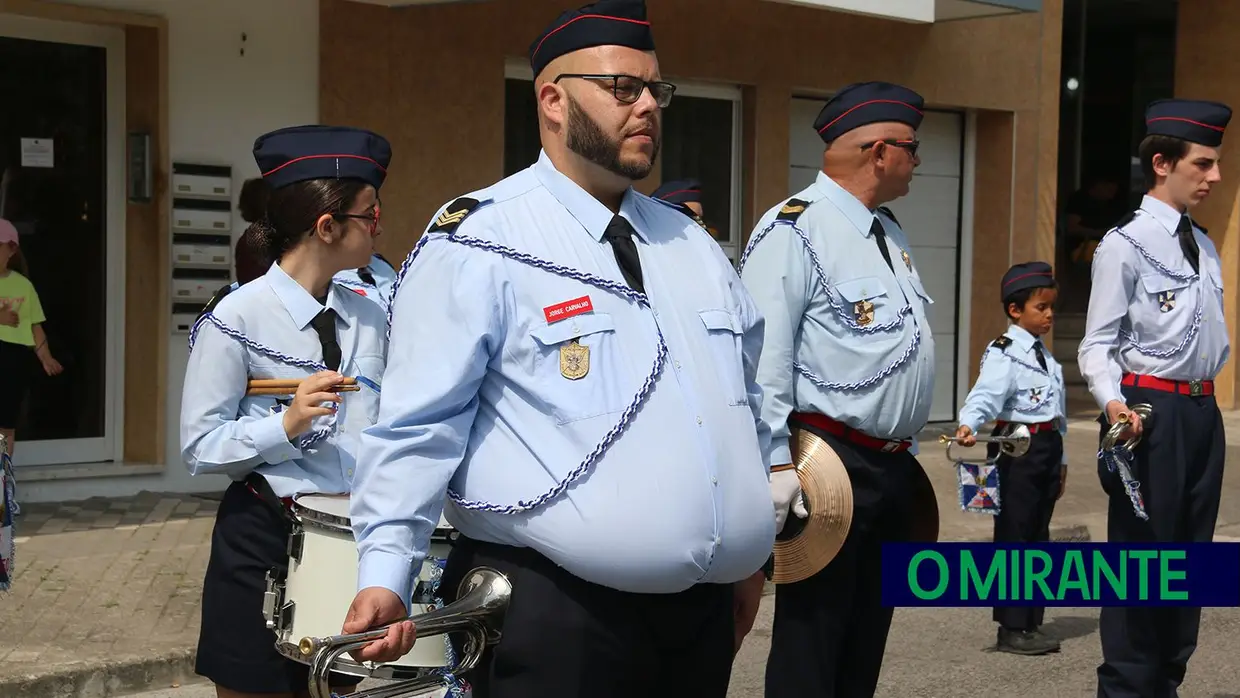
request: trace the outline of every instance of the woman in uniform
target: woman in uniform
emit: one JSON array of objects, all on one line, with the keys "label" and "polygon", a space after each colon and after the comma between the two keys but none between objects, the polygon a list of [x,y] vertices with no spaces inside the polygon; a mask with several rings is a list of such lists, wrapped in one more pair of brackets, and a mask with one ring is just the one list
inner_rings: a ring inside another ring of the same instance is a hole
[{"label": "woman in uniform", "polygon": [[[377,305],[331,281],[336,273],[368,264],[379,227],[378,193],[390,160],[390,144],[382,137],[361,129],[303,125],[262,135],[254,145],[254,157],[270,189],[265,215],[250,227],[268,246],[268,258],[274,261],[264,275],[228,294],[198,319],[191,333],[180,426],[182,456],[192,474],[225,474],[232,480],[218,509],[204,586],[196,672],[215,683],[219,698],[306,695],[309,667],[285,658],[276,649],[276,635],[266,627],[262,609],[268,571],[286,569],[292,498],[302,494],[344,494],[350,491],[358,433],[376,420],[386,349],[386,319]],[[299,379],[301,386],[282,395],[246,394],[250,379]],[[351,690],[359,679],[333,675],[338,692]],[[336,392],[346,378],[355,379],[356,392]]]}]

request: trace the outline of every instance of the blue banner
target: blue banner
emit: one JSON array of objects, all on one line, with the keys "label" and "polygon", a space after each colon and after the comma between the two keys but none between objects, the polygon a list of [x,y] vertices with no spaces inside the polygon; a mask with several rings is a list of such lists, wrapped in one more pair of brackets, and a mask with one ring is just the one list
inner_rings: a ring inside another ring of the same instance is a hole
[{"label": "blue banner", "polygon": [[884,544],[882,554],[882,603],[889,607],[973,607],[1020,606],[1071,607],[1144,606],[1240,607],[1240,543],[1144,543],[1140,544],[1055,542],[1051,543],[1003,545],[991,543]]}]

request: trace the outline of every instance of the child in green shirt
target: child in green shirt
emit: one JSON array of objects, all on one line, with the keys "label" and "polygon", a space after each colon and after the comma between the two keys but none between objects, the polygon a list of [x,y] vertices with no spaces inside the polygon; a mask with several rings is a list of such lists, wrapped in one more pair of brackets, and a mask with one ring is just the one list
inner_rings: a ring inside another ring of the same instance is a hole
[{"label": "child in green shirt", "polygon": [[24,400],[35,370],[32,360],[36,357],[46,375],[58,375],[63,369],[50,352],[42,325],[46,320],[37,293],[26,275],[25,260],[20,251],[17,229],[8,221],[0,218],[0,432],[6,437],[8,454],[12,454],[16,427]]}]

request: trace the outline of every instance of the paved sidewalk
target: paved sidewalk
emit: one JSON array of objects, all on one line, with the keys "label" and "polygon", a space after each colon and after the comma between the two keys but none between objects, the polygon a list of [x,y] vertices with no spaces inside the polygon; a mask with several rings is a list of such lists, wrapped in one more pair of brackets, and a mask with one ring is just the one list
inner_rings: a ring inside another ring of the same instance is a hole
[{"label": "paved sidewalk", "polygon": [[[199,621],[200,584],[205,570],[216,501],[204,496],[143,493],[127,499],[26,505],[17,524],[17,569],[12,592],[0,596],[0,696],[7,698],[106,698],[197,680],[192,671]],[[1096,476],[1097,425],[1083,419],[1070,424],[1068,444],[1070,472],[1067,495],[1060,501],[1052,527],[1056,538],[1105,540],[1105,501]],[[935,430],[923,434],[920,458],[938,492],[942,540],[990,540],[991,518],[959,511],[954,473]],[[1235,475],[1227,476],[1218,533],[1230,536],[1240,535],[1240,486]],[[1240,412],[1227,415],[1228,429],[1240,428]],[[969,455],[983,455],[980,448],[958,450]],[[1229,460],[1240,463],[1240,454],[1229,449]]]}]

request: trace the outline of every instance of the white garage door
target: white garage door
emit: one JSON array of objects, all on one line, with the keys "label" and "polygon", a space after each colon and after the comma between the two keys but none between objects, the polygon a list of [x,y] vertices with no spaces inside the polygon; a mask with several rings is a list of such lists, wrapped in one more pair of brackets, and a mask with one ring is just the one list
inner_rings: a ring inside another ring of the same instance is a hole
[{"label": "white garage door", "polygon": [[[927,111],[918,132],[920,163],[907,196],[889,204],[909,239],[912,254],[926,289],[935,302],[931,310],[932,330],[935,338],[936,368],[935,394],[930,417],[930,421],[954,421],[966,393],[958,390],[958,305],[960,270],[959,260],[962,165],[964,142],[964,115],[956,112]],[[797,98],[792,102],[791,117],[789,192],[796,192],[811,184],[821,167],[823,144],[813,128],[813,123],[824,104],[824,100]]]}]

